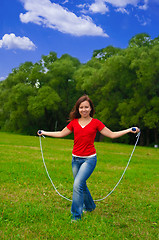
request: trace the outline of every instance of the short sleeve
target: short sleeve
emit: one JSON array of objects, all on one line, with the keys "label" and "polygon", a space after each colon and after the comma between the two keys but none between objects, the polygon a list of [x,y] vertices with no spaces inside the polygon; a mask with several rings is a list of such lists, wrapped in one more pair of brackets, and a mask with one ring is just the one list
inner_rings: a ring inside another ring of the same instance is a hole
[{"label": "short sleeve", "polygon": [[71,121],[67,126],[68,129],[73,132],[73,121]]},{"label": "short sleeve", "polygon": [[96,119],[97,129],[99,131],[101,131],[105,126],[100,120]]}]

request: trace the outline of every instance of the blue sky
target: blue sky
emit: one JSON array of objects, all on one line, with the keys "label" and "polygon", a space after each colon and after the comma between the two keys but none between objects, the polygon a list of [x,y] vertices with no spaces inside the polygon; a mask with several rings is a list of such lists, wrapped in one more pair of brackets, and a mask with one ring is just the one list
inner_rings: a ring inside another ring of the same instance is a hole
[{"label": "blue sky", "polygon": [[159,36],[159,0],[91,0],[87,1],[81,0],[61,0],[57,1],[47,0],[1,0],[0,15],[0,80],[5,79],[12,70],[14,68],[27,61],[36,62],[40,60],[42,55],[48,55],[50,51],[56,52],[59,58],[61,55],[67,53],[74,57],[78,58],[83,64],[91,59],[94,50],[103,48],[109,45],[113,45],[115,47],[126,48],[130,39],[135,35],[139,33],[148,33],[153,39]]}]

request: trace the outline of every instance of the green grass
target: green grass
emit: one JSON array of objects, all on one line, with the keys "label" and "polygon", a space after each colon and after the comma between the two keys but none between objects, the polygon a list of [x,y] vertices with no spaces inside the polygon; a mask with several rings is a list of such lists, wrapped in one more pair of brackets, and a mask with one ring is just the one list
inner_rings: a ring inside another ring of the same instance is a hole
[{"label": "green grass", "polygon": [[[46,174],[43,164],[41,156],[38,137],[23,136],[19,135],[4,133],[0,133],[0,175],[1,187],[0,196],[1,200],[0,205],[1,209],[0,222],[0,233],[1,239],[69,239],[111,239],[115,240],[138,239],[150,239],[154,240],[159,239],[158,218],[159,213],[158,208],[159,204],[158,200],[159,192],[158,186],[159,182],[159,149],[148,148],[144,147],[137,147],[124,177],[115,191],[105,200],[97,203],[97,207],[95,211],[84,215],[81,221],[72,225],[70,219],[70,211],[71,203],[58,196],[54,190]],[[95,143],[98,155],[98,162],[95,171],[88,181],[88,185],[94,199],[102,198],[109,193],[118,181],[126,165],[133,147],[123,144],[101,143]],[[58,190],[62,194],[67,197],[72,198],[72,191],[73,181],[71,165],[71,153],[73,144],[73,140],[46,138],[42,140],[45,160],[48,170],[51,177]]]}]

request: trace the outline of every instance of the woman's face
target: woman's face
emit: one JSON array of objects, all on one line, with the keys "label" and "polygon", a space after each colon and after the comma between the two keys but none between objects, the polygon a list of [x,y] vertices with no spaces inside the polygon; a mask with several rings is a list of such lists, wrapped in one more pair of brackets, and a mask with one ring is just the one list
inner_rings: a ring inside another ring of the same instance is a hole
[{"label": "woman's face", "polygon": [[87,101],[82,102],[79,106],[79,112],[81,116],[81,117],[86,118],[90,116],[90,113],[92,109],[91,110],[90,103]]}]

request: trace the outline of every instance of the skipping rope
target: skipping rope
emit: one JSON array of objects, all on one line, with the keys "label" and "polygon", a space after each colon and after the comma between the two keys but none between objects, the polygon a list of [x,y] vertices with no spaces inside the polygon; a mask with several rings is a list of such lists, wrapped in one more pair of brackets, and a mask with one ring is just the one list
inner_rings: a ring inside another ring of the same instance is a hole
[{"label": "skipping rope", "polygon": [[[119,180],[113,189],[104,197],[103,198],[94,200],[94,201],[98,202],[96,201],[101,201],[105,199],[112,194],[117,187],[121,181],[128,167],[134,152],[137,145],[138,141],[140,137],[141,131],[139,131],[137,135],[136,134],[137,139],[131,154],[128,161],[126,166]],[[43,163],[48,177],[49,178],[52,185],[54,189],[57,193],[58,195],[67,200],[71,202],[72,202],[72,200],[66,197],[59,193],[59,192],[53,182],[50,176],[45,163],[43,152],[41,138],[41,136],[39,136],[40,146]],[[131,129],[134,131],[136,131],[136,129],[134,128]]]}]

